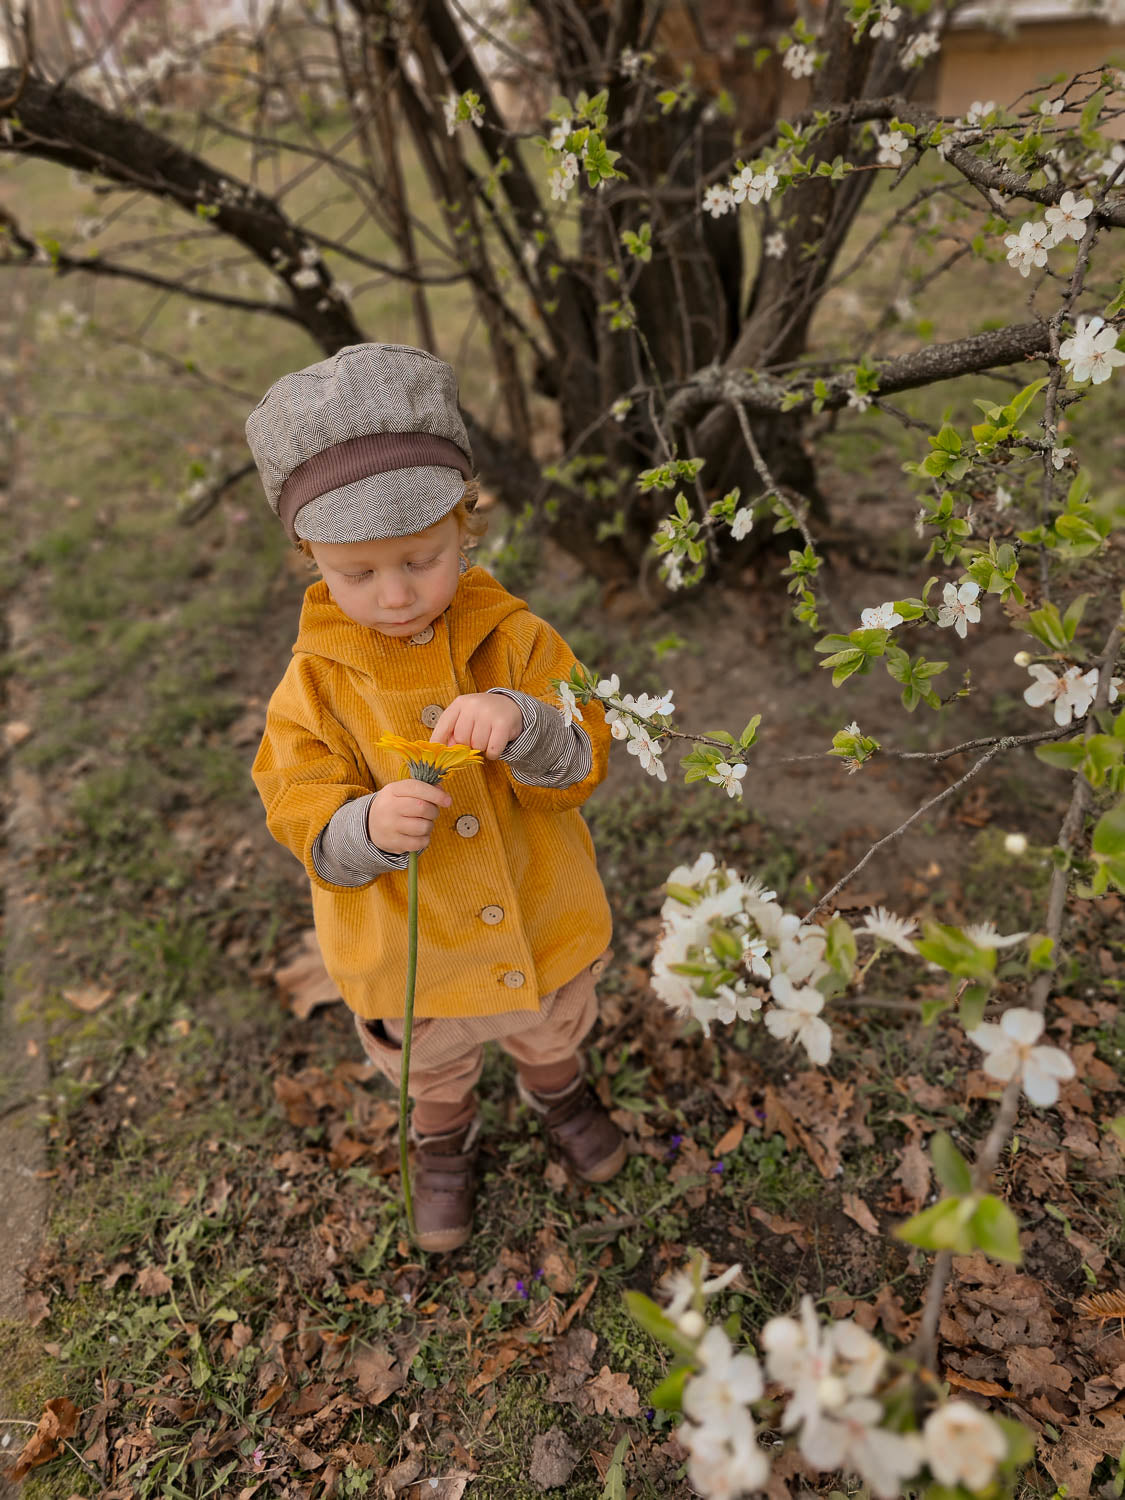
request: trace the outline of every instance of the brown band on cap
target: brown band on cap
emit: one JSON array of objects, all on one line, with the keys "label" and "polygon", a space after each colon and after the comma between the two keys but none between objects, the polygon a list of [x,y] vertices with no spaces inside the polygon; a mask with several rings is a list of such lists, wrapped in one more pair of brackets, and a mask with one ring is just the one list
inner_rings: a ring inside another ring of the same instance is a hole
[{"label": "brown band on cap", "polygon": [[296,515],[304,505],[334,490],[378,473],[411,468],[433,466],[457,469],[466,480],[471,477],[471,465],[468,458],[456,444],[446,438],[424,433],[376,433],[351,438],[323,450],[296,467],[284,482],[279,495],[278,514],[291,540],[298,541],[295,525]]}]

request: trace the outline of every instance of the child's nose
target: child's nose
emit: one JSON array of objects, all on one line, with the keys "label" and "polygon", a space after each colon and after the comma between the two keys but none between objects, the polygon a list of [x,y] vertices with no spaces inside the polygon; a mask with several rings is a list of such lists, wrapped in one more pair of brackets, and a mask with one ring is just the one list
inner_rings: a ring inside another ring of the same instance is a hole
[{"label": "child's nose", "polygon": [[413,591],[408,579],[393,576],[381,582],[379,603],[381,608],[391,610],[402,607],[411,602],[413,598]]}]

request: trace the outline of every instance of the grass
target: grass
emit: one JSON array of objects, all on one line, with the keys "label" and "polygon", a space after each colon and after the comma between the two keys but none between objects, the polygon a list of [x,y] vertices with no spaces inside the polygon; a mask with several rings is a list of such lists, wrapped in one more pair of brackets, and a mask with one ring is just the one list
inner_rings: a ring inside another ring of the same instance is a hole
[{"label": "grass", "polygon": [[[5,1385],[10,1409],[30,1421],[63,1388],[89,1410],[113,1400],[113,1430],[134,1445],[120,1458],[138,1497],[201,1495],[252,1480],[259,1449],[270,1494],[301,1468],[291,1444],[298,1420],[263,1407],[277,1324],[292,1392],[306,1398],[336,1377],[327,1349],[385,1343],[409,1363],[403,1397],[344,1413],[323,1447],[340,1449],[338,1493],[359,1495],[406,1451],[411,1414],[459,1435],[482,1465],[471,1492],[482,1500],[531,1500],[527,1461],[535,1435],[560,1422],[582,1448],[611,1448],[615,1423],[550,1400],[545,1348],[533,1320],[550,1302],[534,1273],[552,1250],[573,1262],[576,1293],[598,1279],[581,1323],[598,1337],[596,1361],[628,1374],[645,1406],[665,1360],[624,1314],[621,1290],[652,1284],[695,1245],[747,1261],[747,1289],[723,1301],[750,1335],[806,1284],[822,1291],[826,1264],[795,1271],[787,1252],[731,1239],[749,1204],[806,1222],[830,1219],[838,1190],[778,1137],[751,1125],[693,1208],[670,1140],[688,1129],[706,1151],[726,1126],[709,1086],[777,1063],[759,1028],[738,1028],[723,1048],[690,1042],[699,1070],[668,1084],[664,1056],[628,1038],[591,1057],[615,1107],[639,1113],[659,1142],[605,1189],[552,1187],[535,1121],[512,1107],[509,1064],[491,1057],[482,1086],[487,1149],[479,1231],[455,1270],[418,1266],[405,1243],[402,1212],[370,1119],[378,1093],[352,1084],[308,1126],[290,1125],[274,1095],[274,1080],[323,1075],[354,1054],[345,1017],[294,1022],[263,983],[289,935],[308,923],[307,896],[287,864],[267,851],[246,769],[254,738],[234,743],[230,731],[281,674],[302,586],[254,483],[245,482],[200,526],[179,525],[176,502],[199,471],[213,474],[242,452],[241,413],[277,374],[316,356],[302,335],[275,319],[238,323],[212,311],[193,327],[174,298],[158,310],[147,334],[181,362],[174,381],[156,381],[135,349],[98,339],[128,326],[138,304],[131,288],[31,282],[35,353],[21,370],[24,526],[5,569],[39,605],[28,655],[4,664],[35,691],[35,732],[19,755],[51,788],[52,823],[37,878],[49,905],[50,989],[43,1012],[53,1074],[43,1109],[58,1180],[45,1282],[53,1294],[49,1320],[12,1333]],[[706,845],[785,894],[824,849],[798,848],[759,814],[708,787],[691,796],[647,780],[592,801],[589,819],[620,924],[631,935],[657,911],[668,870]],[[867,1017],[854,1026],[871,1126],[898,1145],[896,1079],[913,1068],[948,1084],[957,1076],[931,1032],[919,1049],[902,1031]],[[1023,925],[1040,905],[1045,868],[1033,851],[1015,872],[988,829],[977,836],[963,880],[966,905],[988,897],[1002,924]],[[597,590],[543,579],[527,546],[517,556],[533,605],[563,628],[581,658],[596,664],[607,644]],[[102,201],[52,171],[28,163],[3,178],[26,221],[58,235]],[[707,631],[650,645],[627,628],[613,642],[614,664],[635,692],[661,686],[660,662],[673,650],[707,659]],[[820,439],[830,464],[850,484],[871,471],[871,430],[862,419],[843,419]],[[1106,483],[1115,476],[1106,403],[1087,403],[1070,418]],[[406,300],[371,289],[356,302],[365,324],[386,338],[413,339]],[[67,1456],[28,1481],[29,1497],[97,1494],[100,1482]],[[997,384],[984,378],[901,398],[906,409],[927,420]],[[469,1392],[479,1361],[519,1341],[518,1375]],[[863,1193],[883,1169],[877,1150],[848,1151],[843,1185]],[[982,297],[1017,308],[1022,289],[1003,265],[982,271]],[[637,1500],[683,1485],[673,1464],[630,1479]],[[436,296],[441,327],[464,327],[469,295],[457,286]],[[480,340],[471,341],[462,370],[464,388],[485,391],[489,374]],[[94,1015],[77,1015],[66,991],[107,986],[113,998]],[[877,288],[897,252],[887,245],[862,269],[861,291]],[[587,1461],[566,1489],[577,1500],[600,1500],[602,1488]],[[58,321],[58,306],[73,297],[94,319],[88,334]],[[919,434],[891,429],[889,461],[918,456]],[[342,1136],[364,1141],[367,1152],[349,1168],[328,1161]],[[934,320],[951,337],[967,316],[952,295]],[[1099,1056],[1118,1067],[1125,1036],[1096,1033]],[[908,527],[891,538],[905,568],[920,551]],[[165,1273],[169,1289],[147,1293],[136,1277],[148,1268]],[[783,622],[771,649],[789,656],[795,628]],[[158,203],[152,223],[172,229],[183,217]],[[503,1256],[528,1264],[523,1297]],[[344,206],[324,210],[328,233],[347,219]],[[359,245],[378,256],[387,244],[367,230]],[[1083,966],[1067,978],[1078,994],[1092,974]],[[892,993],[903,976],[889,967],[879,979]],[[1105,1241],[1122,1249],[1107,1205]],[[832,298],[821,317],[845,331]],[[229,142],[217,154],[234,168],[239,155]],[[294,212],[311,207],[309,192],[295,191]],[[205,1453],[226,1430],[234,1446]]]}]

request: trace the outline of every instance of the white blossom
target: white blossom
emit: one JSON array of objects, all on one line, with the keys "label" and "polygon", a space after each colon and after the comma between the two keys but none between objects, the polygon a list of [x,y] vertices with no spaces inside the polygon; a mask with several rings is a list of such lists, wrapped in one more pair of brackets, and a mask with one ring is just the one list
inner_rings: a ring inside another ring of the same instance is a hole
[{"label": "white blossom", "polygon": [[887,601],[876,607],[864,609],[861,614],[861,625],[865,628],[879,628],[889,630],[904,622],[902,616],[895,610],[893,601]]},{"label": "white blossom", "polygon": [[770,1469],[767,1457],[755,1440],[754,1425],[747,1411],[742,1427],[736,1437],[725,1436],[712,1426],[698,1427],[686,1421],[678,1431],[677,1438],[689,1452],[688,1476],[692,1486],[709,1500],[738,1500],[741,1496],[762,1490],[768,1483]]},{"label": "white blossom", "polygon": [[1117,349],[1117,331],[1114,327],[1106,325],[1099,316],[1089,320],[1079,317],[1074,335],[1060,344],[1059,355],[1065,364],[1067,373],[1077,384],[1089,380],[1096,385],[1109,379],[1114,367],[1125,363],[1125,353]]},{"label": "white blossom", "polygon": [[975,1494],[983,1491],[993,1480],[998,1463],[1005,1457],[1007,1446],[1002,1430],[987,1414],[964,1400],[952,1400],[930,1413],[923,1426],[922,1437],[926,1462],[938,1483],[950,1487],[963,1485]]},{"label": "white blossom", "polygon": [[872,38],[884,37],[891,40],[896,34],[897,29],[896,24],[901,15],[901,10],[899,6],[889,3],[889,0],[880,0],[877,17],[871,27],[871,34]]},{"label": "white blossom", "polygon": [[[1078,666],[1069,667],[1059,679],[1050,668],[1037,662],[1028,666],[1029,674],[1037,680],[1024,691],[1024,699],[1030,706],[1039,707],[1053,702],[1055,723],[1064,728],[1073,717],[1082,718],[1090,709],[1098,689],[1098,670],[1094,668],[1084,673]],[[1107,695],[1108,702],[1113,703],[1117,700],[1122,682],[1116,677],[1111,679]]]},{"label": "white blossom", "polygon": [[716,219],[733,210],[735,201],[729,188],[720,184],[713,184],[704,191],[702,202],[702,209]]},{"label": "white blossom", "polygon": [[610,408],[610,414],[614,421],[622,424],[632,407],[632,402],[630,398],[626,397],[620,397],[613,402]]},{"label": "white blossom", "polygon": [[570,119],[564,119],[555,126],[549,138],[549,143],[552,149],[559,151],[564,150],[572,130],[572,123]]},{"label": "white blossom", "polygon": [[645,61],[644,54],[631,47],[625,47],[619,56],[618,63],[621,73],[628,78],[635,79],[643,69]]},{"label": "white blossom", "polygon": [[918,924],[912,919],[903,919],[880,905],[866,913],[860,930],[869,933],[877,939],[890,944],[909,954],[916,953],[915,945],[908,939]]},{"label": "white blossom", "polygon": [[974,602],[979,593],[979,585],[970,579],[957,586],[950,582],[943,587],[943,602],[938,611],[937,624],[942,627],[952,626],[961,638],[967,637],[967,624],[980,622],[980,608]]},{"label": "white blossom", "polygon": [[737,541],[742,540],[751,531],[753,524],[753,507],[743,507],[737,510],[730,524],[732,538]]},{"label": "white blossom", "polygon": [[783,258],[786,252],[786,238],[782,232],[775,232],[766,236],[763,248],[763,252],[766,258]]},{"label": "white blossom", "polygon": [[308,266],[303,266],[292,274],[290,280],[292,285],[300,289],[310,289],[320,286],[320,274],[315,268]]},{"label": "white blossom", "polygon": [[895,1433],[879,1427],[884,1413],[879,1402],[871,1398],[857,1397],[845,1403],[834,1414],[804,1428],[797,1443],[803,1456],[815,1469],[858,1473],[880,1500],[894,1500],[902,1495],[905,1481],[918,1472],[922,1465],[920,1447],[912,1435]]},{"label": "white blossom", "polygon": [[918,33],[911,38],[900,54],[900,62],[903,67],[912,67],[940,50],[940,40],[935,31],[927,30]]},{"label": "white blossom", "polygon": [[712,773],[708,775],[708,781],[721,786],[731,798],[742,798],[743,790],[741,783],[747,772],[747,766],[743,763],[733,765],[725,761],[718,761]]},{"label": "white blossom", "polygon": [[966,116],[966,122],[971,125],[976,126],[996,109],[996,103],[992,99],[986,102],[974,101],[970,106]]},{"label": "white blossom", "polygon": [[1117,174],[1119,169],[1125,161],[1125,145],[1119,142],[1113,146],[1109,155],[1103,159],[1098,169],[1100,175],[1111,179]]},{"label": "white blossom", "polygon": [[1004,847],[1006,852],[1015,856],[1023,855],[1028,847],[1028,840],[1025,834],[1019,833],[1010,833],[1005,836]]},{"label": "white blossom", "polygon": [[1077,241],[1082,239],[1086,231],[1086,220],[1094,208],[1093,199],[1086,197],[1079,200],[1072,191],[1065,191],[1057,205],[1049,206],[1043,214],[1051,236],[1047,243],[1052,246],[1060,243],[1068,237]]},{"label": "white blossom", "polygon": [[904,132],[896,130],[888,132],[880,131],[877,136],[878,147],[877,158],[878,163],[895,167],[901,166],[903,152],[909,148],[909,139]]},{"label": "white blossom", "polygon": [[1061,471],[1066,461],[1071,455],[1071,449],[1068,447],[1053,447],[1051,451],[1051,458],[1053,466],[1056,471]]},{"label": "white blossom", "polygon": [[1022,276],[1027,277],[1033,267],[1046,266],[1048,245],[1055,243],[1050,238],[1047,224],[1042,221],[1026,221],[1021,225],[1018,235],[1005,235],[1004,244],[1008,247],[1007,258],[1008,264],[1019,271]]},{"label": "white blossom", "polygon": [[1024,1007],[1014,1007],[1006,1011],[998,1024],[984,1023],[966,1032],[966,1036],[986,1053],[982,1068],[989,1077],[1005,1082],[1020,1076],[1024,1093],[1032,1104],[1046,1107],[1056,1103],[1059,1095],[1059,1081],[1074,1078],[1076,1069],[1069,1056],[1059,1048],[1036,1044],[1044,1026],[1043,1016]]},{"label": "white blossom", "polygon": [[557,691],[561,706],[560,710],[565,724],[568,726],[574,722],[583,722],[583,717],[572,688],[569,683],[560,682]]},{"label": "white blossom", "polygon": [[1013,499],[1011,492],[1002,484],[998,484],[995,493],[995,503],[998,510],[1002,511],[1006,510],[1011,506]]},{"label": "white blossom", "polygon": [[823,1009],[824,998],[812,985],[798,989],[786,973],[774,973],[770,983],[771,992],[779,1004],[765,1015],[765,1024],[770,1033],[779,1039],[799,1042],[804,1048],[811,1061],[821,1066],[826,1065],[831,1054],[831,1029],[818,1013]]},{"label": "white blossom", "polygon": [[1062,113],[1066,103],[1065,99],[1061,97],[1053,100],[1042,100],[1038,108],[1040,114],[1047,117],[1052,117],[1057,116]]},{"label": "white blossom", "polygon": [[686,1415],[701,1426],[717,1430],[725,1437],[733,1437],[746,1420],[746,1407],[763,1396],[764,1386],[761,1369],[756,1358],[747,1354],[735,1354],[729,1339],[721,1327],[711,1326],[696,1349],[703,1369],[686,1382],[683,1397],[683,1409]]},{"label": "white blossom", "polygon": [[[665,1310],[670,1320],[676,1322],[694,1301],[696,1289],[695,1277],[689,1271],[672,1271],[663,1280],[661,1290],[670,1297]],[[737,1278],[742,1268],[740,1263],[734,1263],[724,1272],[714,1278],[707,1278],[708,1262],[704,1256],[701,1268],[699,1289],[704,1299],[723,1290]]]},{"label": "white blossom", "polygon": [[847,404],[849,408],[864,412],[871,406],[873,398],[870,393],[862,392],[854,387],[849,391]]},{"label": "white blossom", "polygon": [[811,76],[815,70],[817,59],[817,55],[814,50],[806,45],[794,43],[783,54],[782,62],[783,66],[795,80],[807,76]]},{"label": "white blossom", "polygon": [[1000,934],[991,920],[979,923],[967,924],[963,927],[964,934],[979,946],[997,950],[1005,947],[1016,946],[1028,937],[1028,932],[1020,932],[1004,935]]}]

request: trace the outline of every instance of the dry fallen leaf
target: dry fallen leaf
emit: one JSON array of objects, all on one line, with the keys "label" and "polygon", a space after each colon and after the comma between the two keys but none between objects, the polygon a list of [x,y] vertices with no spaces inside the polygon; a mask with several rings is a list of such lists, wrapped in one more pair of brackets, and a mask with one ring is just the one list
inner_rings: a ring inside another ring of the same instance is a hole
[{"label": "dry fallen leaf", "polygon": [[640,1414],[639,1396],[625,1373],[611,1373],[608,1365],[603,1365],[597,1376],[586,1383],[585,1390],[592,1399],[595,1411],[600,1415],[608,1414],[617,1417],[634,1417]]},{"label": "dry fallen leaf", "polygon": [[749,1209],[750,1216],[762,1223],[771,1232],[778,1235],[791,1235],[799,1249],[808,1249],[808,1241],[804,1231],[804,1227],[800,1222],[785,1219],[755,1205]]},{"label": "dry fallen leaf", "polygon": [[893,1175],[894,1179],[902,1184],[903,1194],[903,1208],[912,1213],[917,1211],[929,1196],[931,1169],[930,1159],[918,1140],[913,1140],[902,1149],[900,1162]]},{"label": "dry fallen leaf", "polygon": [[541,1490],[560,1488],[566,1484],[578,1462],[581,1455],[570,1442],[562,1428],[556,1425],[534,1439],[528,1477]]},{"label": "dry fallen leaf", "polygon": [[135,1284],[136,1291],[144,1296],[158,1296],[163,1295],[170,1291],[172,1286],[171,1280],[163,1270],[154,1266],[146,1266],[137,1273]]},{"label": "dry fallen leaf", "polygon": [[354,1378],[359,1392],[368,1405],[378,1406],[405,1383],[405,1374],[388,1348],[382,1345],[372,1346],[362,1344],[357,1346],[349,1363],[339,1372],[347,1378]]},{"label": "dry fallen leaf", "polygon": [[63,997],[77,1009],[85,1013],[93,1013],[105,1005],[113,996],[112,989],[90,985],[62,991]]},{"label": "dry fallen leaf", "polygon": [[880,1232],[878,1224],[870,1208],[856,1193],[843,1193],[843,1212],[869,1234],[878,1236]]},{"label": "dry fallen leaf", "polygon": [[49,1462],[60,1454],[64,1444],[75,1432],[80,1411],[67,1397],[48,1399],[35,1431],[17,1457],[8,1477],[15,1481],[22,1480],[33,1468]]},{"label": "dry fallen leaf", "polygon": [[3,737],[6,744],[9,748],[14,748],[27,739],[33,733],[30,725],[23,721],[14,720],[3,724]]},{"label": "dry fallen leaf", "polygon": [[739,1120],[726,1131],[713,1148],[713,1155],[719,1157],[734,1151],[741,1143],[745,1133],[745,1125],[743,1121]]},{"label": "dry fallen leaf", "polygon": [[327,973],[317,942],[315,929],[307,929],[302,935],[302,949],[292,961],[274,971],[273,977],[279,988],[286,993],[291,1012],[300,1019],[305,1019],[319,1006],[341,1000],[338,988]]},{"label": "dry fallen leaf", "polygon": [[1054,1361],[1051,1347],[1022,1347],[1010,1348],[1007,1355],[1007,1367],[1014,1390],[1018,1393],[1039,1393],[1049,1388],[1064,1391],[1069,1389],[1073,1378],[1069,1371]]}]

